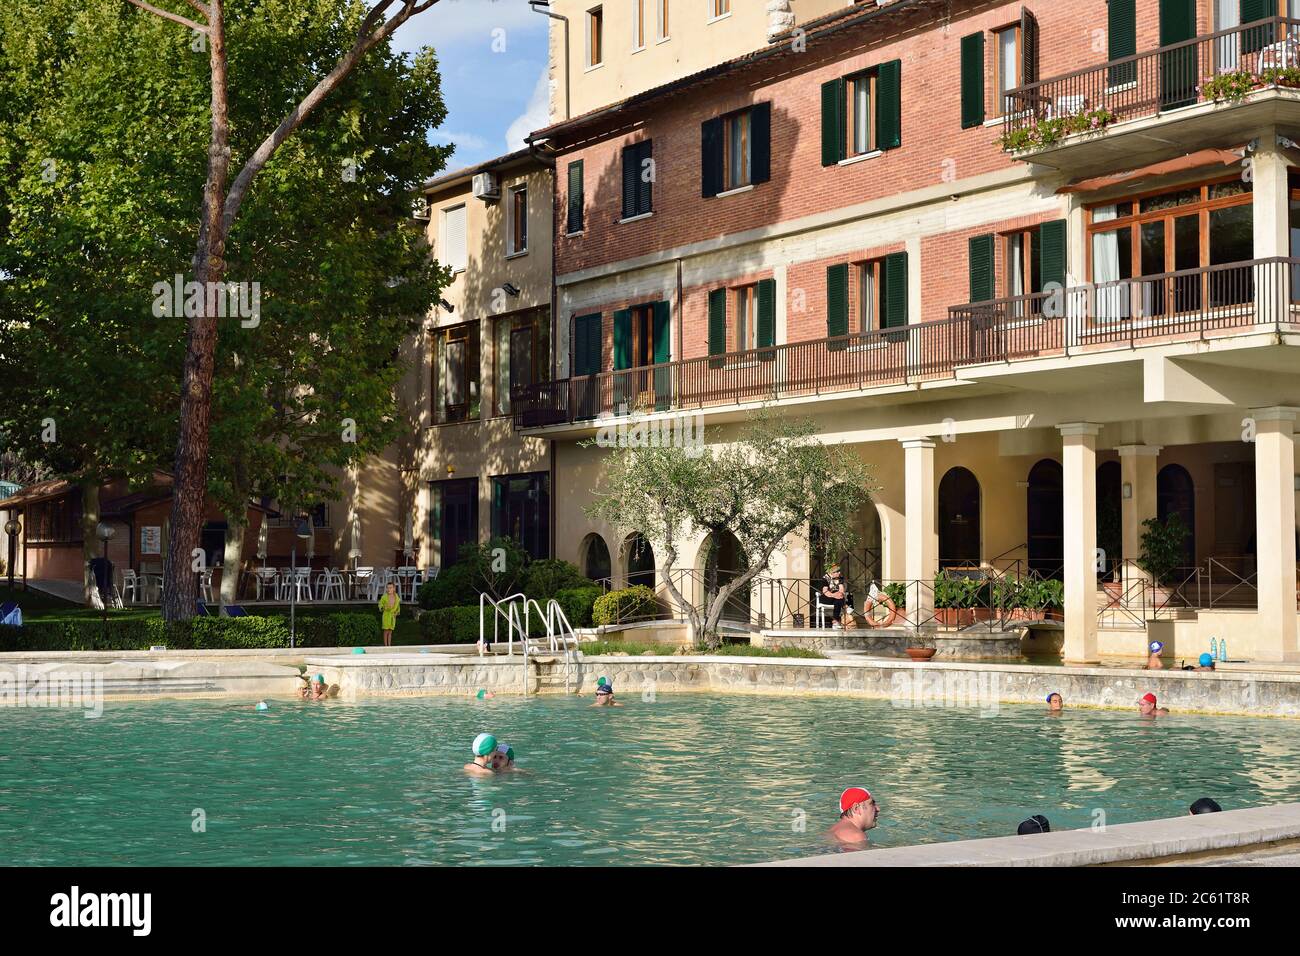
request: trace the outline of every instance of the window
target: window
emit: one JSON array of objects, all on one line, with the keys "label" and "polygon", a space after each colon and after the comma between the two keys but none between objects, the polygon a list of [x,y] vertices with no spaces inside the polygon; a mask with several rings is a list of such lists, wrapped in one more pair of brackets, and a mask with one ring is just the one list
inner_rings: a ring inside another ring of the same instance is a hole
[{"label": "window", "polygon": [[652,190],[654,175],[654,164],[652,156],[652,140],[645,140],[623,148],[622,183],[623,187],[622,206],[622,218],[626,220],[651,213],[653,209],[652,200]]},{"label": "window", "polygon": [[717,19],[730,14],[730,0],[708,0],[709,4],[709,19]]},{"label": "window", "polygon": [[[901,283],[897,269],[888,268],[891,257],[884,257],[863,262],[858,265],[857,326],[852,332],[861,333],[876,331],[892,325],[906,324],[905,298],[906,264],[905,254],[900,254],[903,270]],[[890,321],[887,317],[890,304],[894,307],[895,321]],[[901,322],[897,319],[900,302],[903,309]],[[891,286],[891,270],[893,281]]]},{"label": "window", "polygon": [[848,130],[848,150],[850,156],[862,155],[875,150],[875,119],[873,111],[874,93],[876,82],[876,70],[870,70],[851,77],[846,81],[848,93],[848,112],[846,129]]},{"label": "window", "polygon": [[74,543],[83,541],[82,519],[83,501],[79,492],[64,497],[38,502],[28,506],[26,518],[26,540],[31,543]]},{"label": "window", "polygon": [[527,184],[520,184],[509,188],[507,195],[508,199],[506,220],[507,236],[507,255],[521,254],[527,252],[527,225],[528,217]]},{"label": "window", "polygon": [[567,214],[566,230],[568,234],[576,234],[584,231],[585,219],[585,199],[584,164],[582,160],[569,163],[568,170]]},{"label": "window", "polygon": [[480,409],[480,325],[474,321],[435,331],[433,376],[434,420],[439,424],[479,419]]},{"label": "window", "polygon": [[735,351],[749,350],[757,347],[756,336],[756,287],[751,285],[734,289],[735,313]]},{"label": "window", "polygon": [[995,103],[999,116],[1009,111],[1010,107],[1006,93],[1022,85],[1020,49],[1020,28],[1018,24],[995,31],[995,74],[994,87],[996,98]]},{"label": "window", "polygon": [[656,0],[657,16],[657,38],[660,40],[665,40],[669,38],[670,34],[669,4],[671,0]]},{"label": "window", "polygon": [[547,379],[549,363],[549,324],[545,310],[539,310],[520,316],[506,316],[494,321],[494,385],[493,408],[494,414],[503,415],[511,413],[511,393]]},{"label": "window", "polygon": [[631,0],[633,8],[632,15],[632,27],[633,33],[632,42],[633,52],[645,48],[645,38],[646,0]]},{"label": "window", "polygon": [[520,544],[534,561],[549,558],[549,474],[545,472],[492,477],[491,529],[493,537],[510,537]]},{"label": "window", "polygon": [[702,192],[705,199],[722,193],[767,182],[771,174],[771,103],[761,103],[747,109],[706,121],[702,126]]},{"label": "window", "polygon": [[444,211],[443,216],[442,253],[441,262],[456,272],[464,271],[467,267],[467,257],[466,206],[462,204]]},{"label": "window", "polygon": [[586,61],[588,68],[599,66],[603,63],[603,10],[600,6],[587,12],[586,51]]},{"label": "window", "polygon": [[1002,236],[1004,271],[1004,289],[1007,297],[1025,296],[1042,290],[1042,279],[1036,239],[1036,229],[1015,231]]},{"label": "window", "polygon": [[[1108,59],[1114,61],[1128,58],[1136,54],[1136,0],[1108,0]],[[1110,67],[1108,74],[1108,82],[1111,87],[1124,86],[1137,80],[1137,61],[1129,61]],[[1229,0],[1235,8],[1241,0]],[[1235,49],[1235,40],[1231,44]],[[1217,0],[1221,5],[1224,0]]]}]

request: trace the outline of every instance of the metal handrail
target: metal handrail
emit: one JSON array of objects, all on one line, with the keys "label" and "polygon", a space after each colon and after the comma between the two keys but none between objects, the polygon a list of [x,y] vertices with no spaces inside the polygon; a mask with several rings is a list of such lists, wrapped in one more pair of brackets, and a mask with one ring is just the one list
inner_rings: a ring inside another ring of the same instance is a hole
[{"label": "metal handrail", "polygon": [[[486,651],[484,614],[487,604],[493,607],[493,643],[498,643],[500,618],[505,618],[508,626],[508,654],[513,657],[514,632],[518,622],[514,609],[519,602],[528,600],[523,594],[517,593],[498,600],[489,596],[486,592],[481,592],[479,603],[479,612],[480,632],[478,646],[479,656],[484,656]],[[503,605],[507,610],[502,610]]]}]

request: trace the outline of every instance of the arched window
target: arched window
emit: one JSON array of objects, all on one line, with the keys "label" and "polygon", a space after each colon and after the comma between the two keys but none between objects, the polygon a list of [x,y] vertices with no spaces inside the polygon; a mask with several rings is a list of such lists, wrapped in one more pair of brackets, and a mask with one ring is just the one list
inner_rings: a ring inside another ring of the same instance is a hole
[{"label": "arched window", "polygon": [[609,550],[602,536],[595,533],[589,533],[584,539],[580,547],[580,571],[586,577],[594,581],[610,578],[612,573],[612,564]]},{"label": "arched window", "polygon": [[954,467],[944,475],[939,485],[938,508],[939,559],[941,568],[952,567],[976,566],[980,564],[982,547],[980,486],[972,471],[962,467]]},{"label": "arched window", "polygon": [[627,586],[643,585],[652,589],[655,587],[655,556],[649,542],[639,533],[634,533],[625,540],[624,550],[627,572]]},{"label": "arched window", "polygon": [[1061,463],[1051,459],[1044,459],[1035,464],[1029,473],[1027,495],[1027,550],[1030,570],[1044,577],[1061,577],[1064,555],[1063,475]]},{"label": "arched window", "polygon": [[1188,471],[1182,465],[1170,464],[1160,470],[1157,476],[1157,516],[1163,523],[1170,514],[1177,513],[1190,532],[1184,542],[1184,567],[1193,567],[1196,563],[1195,498],[1194,484]]}]

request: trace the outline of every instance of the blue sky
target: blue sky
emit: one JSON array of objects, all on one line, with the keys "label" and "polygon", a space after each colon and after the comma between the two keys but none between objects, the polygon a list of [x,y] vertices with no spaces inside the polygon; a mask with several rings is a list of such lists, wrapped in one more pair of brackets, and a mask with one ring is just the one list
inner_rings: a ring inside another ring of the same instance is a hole
[{"label": "blue sky", "polygon": [[[454,142],[456,150],[448,165],[448,171],[475,164],[521,147],[524,134],[547,125],[547,18],[531,10],[526,0],[443,0],[398,29],[394,38],[396,49],[411,51],[425,45],[434,47],[439,57],[444,98],[449,112],[443,127],[430,138],[435,142]],[[494,51],[494,43],[505,48]]]}]

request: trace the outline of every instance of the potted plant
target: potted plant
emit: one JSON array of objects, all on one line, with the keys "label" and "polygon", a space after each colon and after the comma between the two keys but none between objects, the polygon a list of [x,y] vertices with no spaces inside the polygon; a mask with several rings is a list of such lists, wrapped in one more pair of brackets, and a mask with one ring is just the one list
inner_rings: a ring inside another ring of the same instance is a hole
[{"label": "potted plant", "polygon": [[1218,102],[1225,101],[1232,103],[1240,102],[1249,92],[1260,85],[1260,80],[1249,70],[1235,70],[1217,74],[1202,84],[1200,92],[1203,98]]},{"label": "potted plant", "polygon": [[937,646],[934,637],[919,630],[911,632],[910,640],[905,650],[911,660],[919,662],[927,661],[933,658],[937,651]]},{"label": "potted plant", "polygon": [[1137,566],[1151,577],[1153,586],[1153,603],[1156,608],[1165,606],[1171,599],[1174,573],[1184,559],[1184,546],[1190,532],[1177,512],[1173,512],[1162,522],[1157,518],[1146,519],[1143,523],[1145,530],[1141,539]]}]

